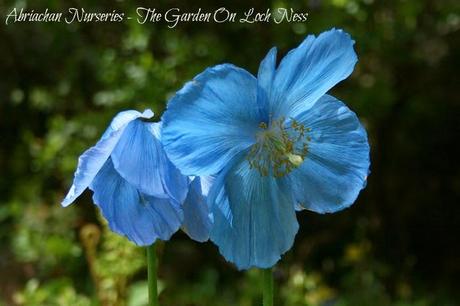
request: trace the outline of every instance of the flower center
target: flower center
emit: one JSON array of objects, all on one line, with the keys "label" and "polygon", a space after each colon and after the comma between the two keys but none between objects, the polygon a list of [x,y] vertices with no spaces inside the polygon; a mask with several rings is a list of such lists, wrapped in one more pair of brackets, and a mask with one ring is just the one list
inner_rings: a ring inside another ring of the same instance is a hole
[{"label": "flower center", "polygon": [[308,142],[312,139],[307,135],[311,130],[292,118],[285,126],[285,118],[280,118],[279,120],[273,121],[269,127],[264,121],[259,124],[260,129],[256,135],[256,142],[251,148],[246,158],[247,158],[251,169],[257,169],[262,176],[272,175],[275,177],[282,177],[301,165],[308,152]]}]

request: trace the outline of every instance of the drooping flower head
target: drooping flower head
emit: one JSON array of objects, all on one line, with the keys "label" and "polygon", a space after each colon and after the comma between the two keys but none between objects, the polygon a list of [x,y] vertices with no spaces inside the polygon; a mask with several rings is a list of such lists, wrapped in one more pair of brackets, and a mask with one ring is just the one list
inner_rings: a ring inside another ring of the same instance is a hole
[{"label": "drooping flower head", "polygon": [[167,240],[183,225],[187,233],[196,240],[203,241],[208,239],[210,222],[205,201],[209,185],[199,177],[195,177],[192,182],[187,176],[183,176],[179,171],[167,158],[161,145],[161,123],[147,122],[154,115],[150,109],[142,113],[132,110],[118,113],[97,144],[83,153],[79,159],[72,186],[62,203],[64,207],[70,205],[88,186],[93,192],[93,200],[107,220],[111,230],[125,236],[138,245],[150,245],[158,239]]},{"label": "drooping flower head", "polygon": [[317,36],[308,36],[297,48],[290,51],[276,68],[276,48],[271,49],[262,61],[256,78],[245,70],[229,64],[220,65],[207,69],[188,83],[169,101],[168,108],[163,117],[163,144],[169,158],[185,175],[209,175],[218,174],[207,198],[214,217],[214,224],[211,230],[211,240],[216,243],[224,257],[242,270],[253,266],[265,268],[273,266],[292,245],[298,229],[295,209],[306,209],[321,213],[331,213],[347,207],[353,203],[366,182],[369,166],[369,147],[366,132],[356,116],[344,103],[326,93],[336,84],[350,75],[357,60],[353,47],[354,42],[346,32],[333,29]]}]

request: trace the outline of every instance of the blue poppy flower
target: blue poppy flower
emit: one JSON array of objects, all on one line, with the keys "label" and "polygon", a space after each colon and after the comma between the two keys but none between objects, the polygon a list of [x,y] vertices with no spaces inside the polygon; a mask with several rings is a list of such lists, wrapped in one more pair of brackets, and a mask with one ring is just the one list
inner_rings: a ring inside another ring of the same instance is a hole
[{"label": "blue poppy flower", "polygon": [[341,30],[332,29],[317,36],[309,36],[296,48],[290,51],[276,68],[276,48],[271,49],[260,65],[257,78],[245,70],[229,64],[220,65],[207,69],[188,83],[169,101],[168,108],[163,117],[163,145],[171,161],[186,175],[207,175],[218,174],[209,192],[208,201],[215,220],[209,236],[227,260],[235,263],[238,268],[245,269],[254,266],[264,268],[273,266],[292,245],[298,229],[295,210],[306,209],[320,213],[331,213],[342,209],[352,204],[366,183],[369,166],[369,146],[366,132],[357,117],[344,103],[326,93],[336,84],[350,75],[358,59],[353,48],[354,42],[349,35]]},{"label": "blue poppy flower", "polygon": [[[203,191],[200,184],[201,178],[195,177],[189,190],[190,179],[182,175],[166,156],[161,144],[161,123],[156,123],[144,121],[153,117],[153,111],[147,110],[142,113],[132,110],[121,112],[113,119],[109,127],[95,146],[89,149],[80,156],[72,187],[62,202],[62,206],[69,206],[88,186],[93,192],[93,200],[107,220],[110,228],[115,232],[125,236],[138,245],[150,245],[158,239],[167,240],[177,231],[182,224],[187,224],[187,233],[196,240],[203,241],[208,239],[210,224],[207,205],[205,201],[207,189]],[[196,212],[188,213],[192,208]]]}]

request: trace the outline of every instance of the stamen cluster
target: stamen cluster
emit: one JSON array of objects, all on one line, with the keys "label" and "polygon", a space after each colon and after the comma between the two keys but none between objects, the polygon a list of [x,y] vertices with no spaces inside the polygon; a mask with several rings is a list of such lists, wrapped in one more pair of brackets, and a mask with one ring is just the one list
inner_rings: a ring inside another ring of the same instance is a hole
[{"label": "stamen cluster", "polygon": [[287,122],[284,117],[271,122],[269,127],[265,121],[259,124],[260,131],[256,135],[257,142],[251,148],[247,156],[248,161],[251,169],[257,169],[262,176],[272,175],[275,177],[282,177],[301,165],[308,152],[308,142],[312,139],[307,135],[311,130],[292,118]]}]

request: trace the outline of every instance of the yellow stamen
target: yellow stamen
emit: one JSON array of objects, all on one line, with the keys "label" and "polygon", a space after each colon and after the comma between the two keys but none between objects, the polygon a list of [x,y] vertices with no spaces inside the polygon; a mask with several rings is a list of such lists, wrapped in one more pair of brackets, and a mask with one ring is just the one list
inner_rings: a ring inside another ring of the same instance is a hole
[{"label": "yellow stamen", "polygon": [[252,146],[247,156],[250,167],[256,169],[263,176],[272,175],[276,177],[281,177],[289,173],[294,169],[298,167],[303,163],[308,151],[308,142],[312,139],[307,134],[311,130],[292,118],[285,126],[285,118],[280,118],[279,120],[273,121],[269,125],[263,121],[258,125],[261,129],[256,135],[257,142]]}]

